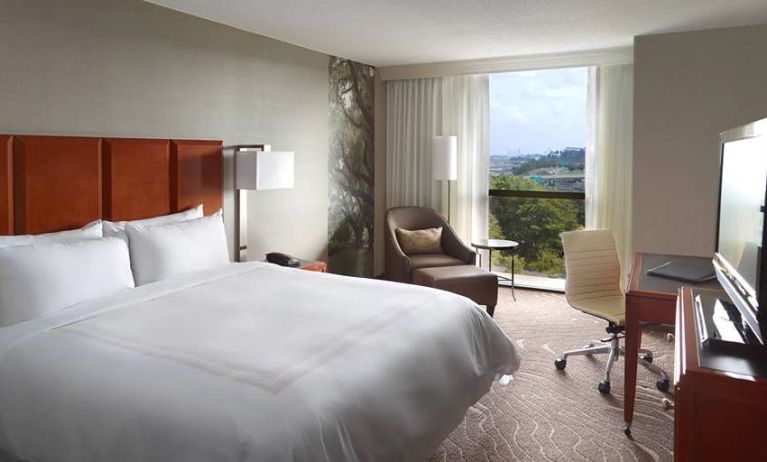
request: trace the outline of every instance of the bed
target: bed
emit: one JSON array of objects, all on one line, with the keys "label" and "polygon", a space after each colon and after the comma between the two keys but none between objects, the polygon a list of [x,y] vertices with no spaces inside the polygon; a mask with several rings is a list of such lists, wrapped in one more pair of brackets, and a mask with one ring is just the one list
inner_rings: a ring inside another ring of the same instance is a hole
[{"label": "bed", "polygon": [[[104,460],[190,461],[217,460],[425,460],[462,419],[468,407],[488,391],[494,379],[512,374],[519,366],[519,350],[486,313],[467,298],[429,288],[290,269],[253,261],[186,273],[73,305],[64,309],[0,328],[0,448],[8,460],[73,461]],[[179,177],[167,187],[168,209],[173,212],[202,197],[210,203],[218,200],[209,182]],[[44,223],[45,232],[56,226],[37,218],[35,205],[12,190],[16,224],[10,224],[17,234],[31,223]],[[194,162],[220,165],[220,145],[188,142],[185,146],[205,146],[191,153]],[[121,181],[120,173],[112,169],[110,184],[99,179],[99,196]],[[12,160],[30,165],[28,154],[14,151],[18,143],[8,142]],[[186,155],[170,152],[173,141],[167,142],[169,156],[157,155],[173,163]],[[113,193],[109,210],[128,209]],[[179,175],[196,170],[171,167],[167,171]],[[67,226],[84,224],[90,217],[76,217]],[[17,163],[11,173],[16,179],[20,171]]]}]

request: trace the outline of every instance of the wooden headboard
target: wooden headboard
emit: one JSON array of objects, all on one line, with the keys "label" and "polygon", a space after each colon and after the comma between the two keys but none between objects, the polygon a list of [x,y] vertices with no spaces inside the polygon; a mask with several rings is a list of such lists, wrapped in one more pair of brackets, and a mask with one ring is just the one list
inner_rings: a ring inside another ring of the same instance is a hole
[{"label": "wooden headboard", "polygon": [[223,182],[222,173],[223,143],[219,140],[177,140],[15,135],[0,135],[0,235],[36,234],[77,228],[99,218],[115,221],[140,219],[180,211],[202,203],[206,214],[212,214],[222,207]]}]

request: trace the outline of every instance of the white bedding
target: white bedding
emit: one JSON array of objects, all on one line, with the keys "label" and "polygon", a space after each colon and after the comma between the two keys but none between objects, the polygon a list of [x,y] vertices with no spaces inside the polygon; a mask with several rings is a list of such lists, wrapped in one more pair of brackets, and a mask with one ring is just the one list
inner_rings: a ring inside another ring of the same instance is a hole
[{"label": "white bedding", "polygon": [[519,351],[484,311],[465,298],[429,288],[295,270],[259,263],[248,263],[160,282],[76,306],[47,317],[0,328],[0,448],[14,458],[41,461],[151,461],[426,460],[449,432],[460,422],[467,408],[486,392],[497,373],[510,374],[519,367]]}]

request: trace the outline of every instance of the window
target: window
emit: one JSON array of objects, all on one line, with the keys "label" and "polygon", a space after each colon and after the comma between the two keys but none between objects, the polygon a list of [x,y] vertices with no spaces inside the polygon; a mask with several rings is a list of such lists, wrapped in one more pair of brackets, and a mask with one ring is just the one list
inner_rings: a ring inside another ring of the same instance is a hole
[{"label": "window", "polygon": [[[521,243],[515,261],[518,285],[563,289],[564,264],[559,233],[582,228],[584,224],[585,154],[588,68],[561,69],[494,74],[490,75],[490,200],[489,233],[491,238],[510,239]],[[503,274],[511,267],[510,254],[493,257],[493,270]]]}]

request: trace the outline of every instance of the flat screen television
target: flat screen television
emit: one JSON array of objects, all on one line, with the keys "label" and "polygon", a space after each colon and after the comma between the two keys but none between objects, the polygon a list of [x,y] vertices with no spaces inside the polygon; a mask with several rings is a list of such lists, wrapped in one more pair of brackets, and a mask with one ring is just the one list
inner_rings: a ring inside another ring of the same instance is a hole
[{"label": "flat screen television", "polygon": [[714,257],[714,266],[719,281],[740,313],[742,322],[749,327],[759,344],[764,345],[767,340],[767,252],[763,251],[766,240],[765,203],[767,196],[767,118],[726,131],[721,134],[721,163],[716,251]]}]

